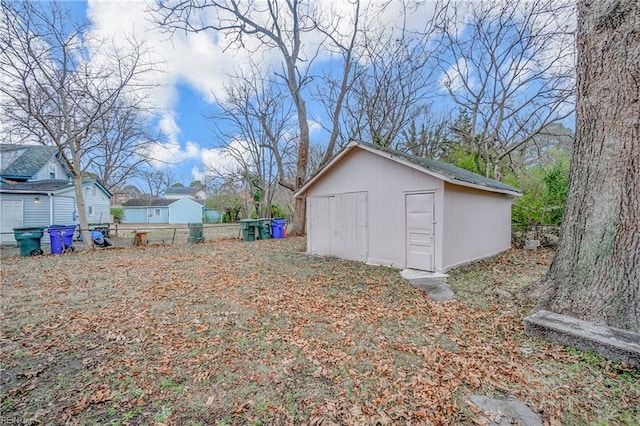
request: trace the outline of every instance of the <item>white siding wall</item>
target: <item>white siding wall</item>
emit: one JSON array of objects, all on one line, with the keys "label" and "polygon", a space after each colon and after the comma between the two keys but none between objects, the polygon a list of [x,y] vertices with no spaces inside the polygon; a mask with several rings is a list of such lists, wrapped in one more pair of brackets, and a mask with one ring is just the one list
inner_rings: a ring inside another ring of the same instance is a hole
[{"label": "white siding wall", "polygon": [[[87,214],[88,223],[108,223],[110,220],[110,206],[109,197],[94,183],[89,184],[84,184],[83,186],[85,206]],[[92,212],[90,211],[90,207],[93,207]]]},{"label": "white siding wall", "polygon": [[50,179],[50,166],[53,165],[56,170],[56,175],[55,179],[69,179],[65,172],[64,168],[60,162],[57,158],[53,158],[31,179],[31,181],[46,180]]},{"label": "white siding wall", "polygon": [[445,270],[461,264],[497,254],[511,246],[511,211],[512,197],[508,195],[487,192],[445,183],[444,208],[445,212],[444,223],[444,231],[446,238],[444,239],[443,266]]},{"label": "white siding wall", "polygon": [[75,199],[73,190],[67,191],[63,194],[57,194],[53,196],[53,225],[72,225],[77,223],[77,218],[73,216],[76,211]]},{"label": "white siding wall", "polygon": [[[435,235],[436,269],[441,266],[442,227],[443,181],[385,158],[356,148],[306,192],[308,197],[314,197],[353,192],[368,192],[368,228],[369,236],[367,261],[376,264],[405,267],[405,192],[433,191],[435,195],[436,212],[435,217],[436,224]],[[307,233],[308,247],[314,247],[311,234]]]}]

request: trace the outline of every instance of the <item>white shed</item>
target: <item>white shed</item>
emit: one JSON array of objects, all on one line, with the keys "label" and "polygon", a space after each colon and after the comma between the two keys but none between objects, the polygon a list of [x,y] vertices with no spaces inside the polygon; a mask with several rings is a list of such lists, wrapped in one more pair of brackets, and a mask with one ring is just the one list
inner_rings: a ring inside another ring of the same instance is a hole
[{"label": "white shed", "polygon": [[337,257],[376,264],[438,272],[443,272],[460,265],[500,253],[511,247],[511,207],[513,198],[522,194],[516,188],[451,165],[389,150],[368,143],[351,142],[295,193],[295,197],[307,197],[307,253]]}]

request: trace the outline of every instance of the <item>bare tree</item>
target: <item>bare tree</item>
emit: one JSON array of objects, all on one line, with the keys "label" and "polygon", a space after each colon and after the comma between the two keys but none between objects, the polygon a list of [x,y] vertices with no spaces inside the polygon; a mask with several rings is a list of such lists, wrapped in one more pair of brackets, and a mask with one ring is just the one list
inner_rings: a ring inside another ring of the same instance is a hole
[{"label": "bare tree", "polygon": [[95,144],[89,155],[85,155],[84,169],[95,173],[108,190],[114,193],[131,178],[137,175],[142,166],[146,163],[149,149],[157,140],[151,137],[144,126],[145,120],[137,109],[127,105],[125,100],[119,100],[116,105],[96,122],[96,130],[93,136]]},{"label": "bare tree", "polygon": [[292,121],[293,110],[291,104],[286,102],[282,89],[276,82],[270,82],[255,66],[251,75],[237,75],[226,85],[224,98],[217,101],[221,112],[211,118],[217,133],[221,139],[230,141],[224,149],[225,154],[231,157],[239,167],[233,170],[218,170],[212,171],[224,178],[239,177],[246,182],[256,204],[256,213],[260,216],[269,216],[273,197],[278,183],[292,190],[288,183],[288,171],[291,167],[291,161],[295,162],[295,145],[293,141],[296,134]]},{"label": "bare tree", "polygon": [[[340,126],[344,108],[347,103],[347,96],[351,91],[355,82],[363,72],[357,65],[359,59],[358,50],[358,40],[365,33],[362,28],[361,17],[361,0],[351,0],[347,2],[353,9],[350,13],[339,13],[334,6],[327,10],[321,10],[313,17],[316,28],[326,37],[327,43],[326,48],[331,54],[333,60],[342,66],[330,67],[321,80],[321,87],[317,88],[317,98],[323,106],[330,125],[324,127],[330,134],[328,142],[320,163],[315,167],[310,168],[312,172],[326,164],[331,160],[338,144],[338,139],[342,136],[344,142],[345,138]],[[348,32],[343,32],[345,27],[349,28]]]},{"label": "bare tree", "polygon": [[441,66],[444,73],[442,81],[452,99],[470,118],[470,128],[454,128],[463,141],[483,158],[485,175],[501,179],[500,165],[513,151],[528,143],[551,123],[560,121],[572,114],[574,42],[571,28],[567,27],[573,16],[573,5],[553,0],[509,1],[490,0],[478,2],[453,3],[442,23],[444,51],[441,56]]},{"label": "bare tree", "polygon": [[[286,84],[296,110],[299,139],[296,158],[296,174],[293,182],[279,182],[293,190],[301,187],[306,180],[309,146],[309,127],[307,107],[303,89],[308,82],[306,71],[312,59],[305,56],[301,35],[314,29],[311,17],[312,7],[298,0],[267,0],[263,3],[226,0],[203,2],[194,0],[177,2],[161,0],[156,11],[156,17],[159,24],[166,28],[191,32],[211,30],[223,33],[230,38],[232,45],[245,48],[244,40],[248,37],[254,37],[260,42],[262,47],[278,51],[283,63],[282,72],[278,74]],[[294,219],[291,233],[297,235],[304,234],[306,201],[303,197],[295,200]]]},{"label": "bare tree", "polygon": [[640,333],[640,128],[639,124],[640,110],[640,33],[637,26],[640,21],[640,3],[634,0],[596,1],[579,0],[578,5],[578,86],[576,140],[573,151],[569,192],[566,204],[558,250],[545,281],[546,291],[538,306],[552,311],[576,316]]},{"label": "bare tree", "polygon": [[[433,17],[427,20],[420,32],[413,32],[406,28],[406,24],[400,28],[388,27],[367,28],[363,33],[363,44],[360,55],[357,78],[349,95],[344,127],[348,130],[350,138],[373,142],[382,146],[398,148],[398,138],[403,131],[408,131],[410,126],[428,114],[435,87],[433,78],[438,43],[434,40],[438,28],[434,23],[438,20],[437,16],[446,10],[437,2],[432,5]],[[405,5],[402,13],[404,17],[413,11]]]},{"label": "bare tree", "polygon": [[125,52],[104,41],[92,39],[84,26],[75,22],[69,13],[59,3],[3,2],[1,4],[2,22],[0,26],[0,63],[3,84],[0,89],[2,95],[4,117],[26,137],[44,144],[52,144],[59,149],[63,161],[73,175],[80,226],[85,245],[91,247],[82,186],[83,166],[88,159],[84,157],[95,148],[100,138],[94,137],[102,119],[109,114],[125,94],[133,98],[136,78],[149,69],[149,65],[142,62],[143,45],[132,39]]},{"label": "bare tree", "polygon": [[158,198],[164,195],[166,189],[175,183],[175,177],[169,168],[161,168],[145,167],[138,171],[137,175],[145,184],[145,190],[148,190],[148,193],[151,198]]}]

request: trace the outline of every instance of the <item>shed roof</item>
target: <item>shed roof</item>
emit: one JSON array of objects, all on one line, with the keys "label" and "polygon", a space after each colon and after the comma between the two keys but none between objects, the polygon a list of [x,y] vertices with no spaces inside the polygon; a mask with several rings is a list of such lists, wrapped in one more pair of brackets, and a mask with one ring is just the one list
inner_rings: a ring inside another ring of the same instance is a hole
[{"label": "shed roof", "polygon": [[453,184],[487,190],[493,192],[505,193],[513,195],[522,195],[521,191],[514,187],[447,163],[411,155],[369,143],[357,141],[352,141],[347,145],[327,164],[322,168],[303,185],[294,195],[296,198],[302,196],[307,190],[311,186],[345,157],[347,154],[355,149],[361,149],[390,159],[436,177]]},{"label": "shed roof", "polygon": [[0,144],[1,161],[0,170],[0,176],[18,179],[20,178],[28,179],[35,175],[58,152],[58,148],[51,146],[33,145]]}]

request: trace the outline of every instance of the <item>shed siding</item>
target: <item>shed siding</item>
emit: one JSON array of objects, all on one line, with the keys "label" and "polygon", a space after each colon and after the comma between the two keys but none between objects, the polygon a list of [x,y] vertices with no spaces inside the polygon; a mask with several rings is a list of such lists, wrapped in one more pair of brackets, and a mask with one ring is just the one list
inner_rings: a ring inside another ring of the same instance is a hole
[{"label": "shed siding", "polygon": [[53,224],[60,225],[69,225],[76,224],[77,222],[76,208],[74,192],[72,190],[62,194],[57,194],[53,196]]},{"label": "shed siding", "polygon": [[[110,203],[109,198],[95,183],[83,185],[85,207],[88,223],[105,223],[110,221]],[[90,213],[90,207],[93,207],[93,211]]]},{"label": "shed siding", "polygon": [[147,223],[147,207],[125,207],[122,222],[127,224],[134,223]]},{"label": "shed siding", "polygon": [[[22,195],[6,194],[2,194],[0,201],[0,219],[1,223],[0,232],[0,243],[5,244],[15,244],[16,242],[13,232],[14,227],[24,225],[24,201]],[[22,209],[22,215],[17,209]]]},{"label": "shed siding", "polygon": [[444,209],[446,213],[444,220],[444,232],[446,237],[443,244],[443,264],[444,270],[475,260],[491,256],[511,247],[511,208],[512,200],[511,196],[472,189],[445,183]]},{"label": "shed siding", "polygon": [[[310,197],[319,197],[354,192],[367,192],[368,225],[369,235],[367,261],[377,264],[405,267],[405,193],[410,192],[420,192],[429,191],[434,192],[436,208],[435,217],[436,224],[435,235],[435,264],[438,269],[441,264],[442,225],[443,181],[425,174],[383,157],[363,150],[355,150],[350,153],[334,168],[310,187],[306,195]],[[308,234],[308,247],[314,247],[314,242],[309,239],[313,236]]]},{"label": "shed siding", "polygon": [[34,199],[35,195],[30,194],[22,196],[24,200],[23,204],[24,226],[49,226],[49,220],[50,210],[49,197],[46,195],[38,195],[39,202],[35,204]]},{"label": "shed siding", "polygon": [[168,223],[173,224],[196,223],[202,223],[203,215],[203,206],[200,204],[189,198],[183,198],[169,205],[168,212]]},{"label": "shed siding", "polygon": [[[26,227],[30,226],[45,227],[49,225],[49,197],[44,194],[15,194],[3,193],[1,197],[3,201],[8,201],[13,200],[18,201],[22,201],[22,207],[23,211],[22,218],[22,226]],[[3,244],[13,244],[15,241],[11,227],[7,225],[4,230],[0,239]],[[35,197],[38,197],[39,203],[34,202]]]}]

